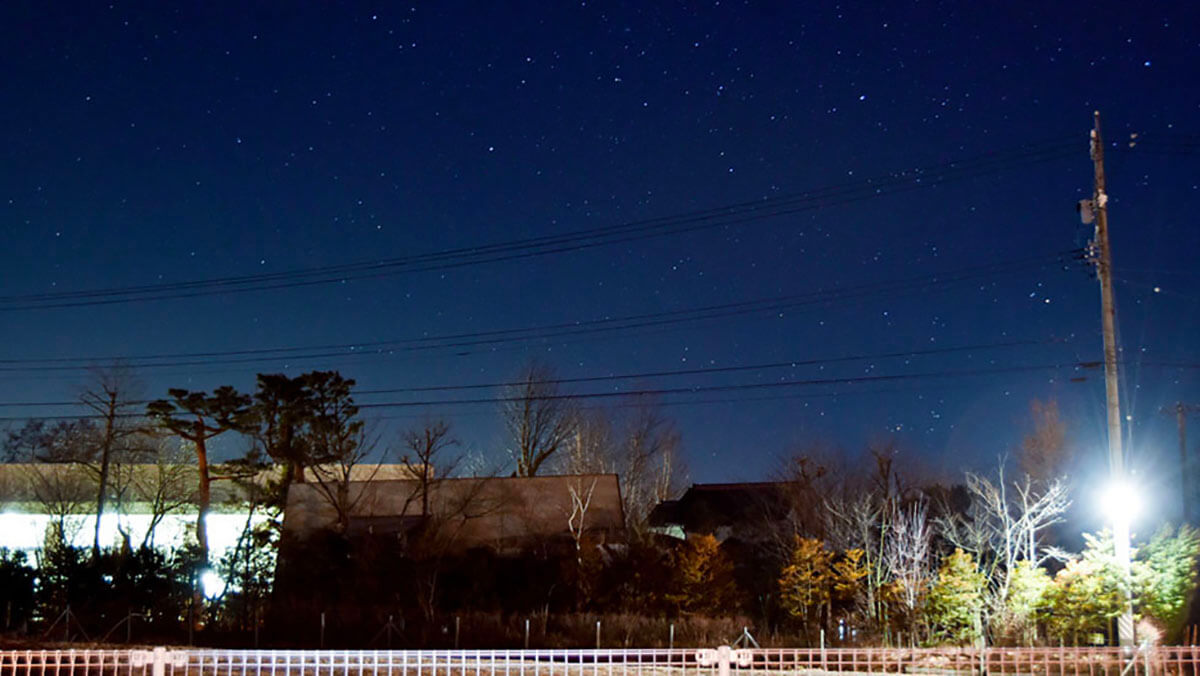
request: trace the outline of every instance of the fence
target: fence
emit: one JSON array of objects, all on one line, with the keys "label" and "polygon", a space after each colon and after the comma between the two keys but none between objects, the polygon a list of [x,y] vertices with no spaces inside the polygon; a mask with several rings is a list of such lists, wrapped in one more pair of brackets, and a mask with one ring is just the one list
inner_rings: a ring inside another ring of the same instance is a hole
[{"label": "fence", "polygon": [[724,646],[713,649],[688,650],[390,651],[182,650],[159,648],[148,650],[44,650],[0,651],[0,676],[735,676],[818,676],[822,674],[919,674],[945,676],[997,675],[1030,676],[1197,676],[1200,663],[1200,647],[1155,647],[1126,652],[1118,648],[846,649],[738,649]]}]

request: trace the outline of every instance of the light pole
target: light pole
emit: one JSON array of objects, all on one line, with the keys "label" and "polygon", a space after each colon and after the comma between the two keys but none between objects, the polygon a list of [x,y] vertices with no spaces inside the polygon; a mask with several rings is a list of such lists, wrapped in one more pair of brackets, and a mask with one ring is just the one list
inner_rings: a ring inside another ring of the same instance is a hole
[{"label": "light pole", "polygon": [[[1100,114],[1098,110],[1094,114],[1094,127],[1090,135],[1091,158],[1094,164],[1094,194],[1085,213],[1095,216],[1095,240],[1091,248],[1091,258],[1096,266],[1101,288],[1103,339],[1104,350],[1110,480],[1113,486],[1127,486],[1122,444],[1122,427],[1120,418],[1115,333],[1115,308],[1111,269],[1111,251],[1109,241],[1107,217],[1108,196],[1106,190],[1102,140],[1100,126]],[[1118,620],[1119,645],[1129,649],[1135,644],[1131,592],[1131,551],[1129,518],[1127,514],[1113,520],[1114,553],[1126,588],[1124,592],[1124,609]],[[1125,510],[1120,506],[1112,505],[1117,509],[1114,514]]]}]

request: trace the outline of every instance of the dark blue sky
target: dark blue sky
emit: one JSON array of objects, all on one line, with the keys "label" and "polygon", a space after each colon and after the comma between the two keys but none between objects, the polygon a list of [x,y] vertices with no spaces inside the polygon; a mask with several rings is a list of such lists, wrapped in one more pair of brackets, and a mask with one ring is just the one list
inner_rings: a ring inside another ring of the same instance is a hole
[{"label": "dark blue sky", "polygon": [[[571,378],[862,356],[866,359],[769,369],[572,384],[573,393],[921,374],[915,378],[825,385],[711,391],[661,397],[682,431],[694,480],[760,479],[793,447],[820,441],[851,449],[894,436],[912,461],[952,474],[1020,444],[1030,399],[1058,397],[1080,452],[1103,464],[1103,379],[1069,365],[1100,358],[1099,288],[1081,265],[1053,257],[1087,243],[1072,206],[1092,190],[1087,138],[1093,109],[1103,111],[1127,412],[1133,416],[1133,462],[1154,475],[1174,467],[1174,425],[1158,407],[1200,398],[1195,214],[1200,110],[1200,15],[1195,4],[909,3],[878,7],[807,3],[440,3],[425,5],[321,3],[69,4],[26,2],[0,7],[5,78],[0,79],[0,221],[4,232],[0,399],[7,403],[71,400],[87,359],[356,344],[361,347],[295,351],[286,360],[228,363],[234,356],[168,358],[140,372],[151,397],[172,387],[252,386],[255,372],[336,367],[368,390],[506,381],[532,356]],[[667,218],[746,203],[704,227],[501,261],[413,271],[394,266],[329,284],[105,304],[32,296],[264,274],[405,257]],[[639,328],[465,346],[441,339],[418,351],[362,345],[641,315],[660,320],[682,310],[801,295],[807,301]],[[460,438],[479,453],[500,454],[503,442],[494,405],[369,409],[394,427],[431,411],[455,422]],[[496,396],[487,390],[362,395],[363,404]],[[78,412],[73,407],[4,407],[4,417]],[[895,358],[883,354],[966,347],[971,350]]]}]

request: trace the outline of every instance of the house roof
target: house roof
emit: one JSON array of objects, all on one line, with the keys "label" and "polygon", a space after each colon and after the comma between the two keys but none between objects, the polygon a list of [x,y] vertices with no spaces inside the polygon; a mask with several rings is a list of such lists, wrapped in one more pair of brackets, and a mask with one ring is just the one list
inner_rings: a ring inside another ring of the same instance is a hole
[{"label": "house roof", "polygon": [[747,525],[759,526],[766,522],[786,517],[791,506],[790,492],[794,490],[794,485],[786,482],[755,482],[751,483],[730,483],[694,484],[677,500],[663,502],[656,506],[649,518],[651,525],[662,528],[674,526],[682,527],[685,532],[714,533],[723,528],[739,528]]},{"label": "house roof", "polygon": [[[428,516],[452,532],[458,548],[485,546],[500,547],[524,540],[569,536],[568,521],[573,509],[573,493],[588,503],[583,525],[585,531],[620,532],[624,524],[618,480],[615,474],[588,475],[441,479],[430,483]],[[349,483],[346,495],[352,532],[399,533],[424,520],[420,481],[412,480],[376,480]],[[323,490],[318,483],[303,483],[290,486],[283,531],[301,539],[336,524],[338,514],[333,502],[336,491]]]}]

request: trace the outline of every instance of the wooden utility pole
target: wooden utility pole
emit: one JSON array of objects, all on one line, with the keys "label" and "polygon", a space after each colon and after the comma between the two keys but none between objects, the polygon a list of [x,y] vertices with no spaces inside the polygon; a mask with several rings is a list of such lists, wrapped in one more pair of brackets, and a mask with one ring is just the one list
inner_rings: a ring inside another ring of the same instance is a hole
[{"label": "wooden utility pole", "polygon": [[[1091,155],[1094,165],[1094,192],[1091,206],[1095,217],[1095,244],[1098,249],[1096,263],[1101,289],[1103,340],[1104,347],[1110,477],[1116,486],[1126,482],[1122,442],[1122,427],[1119,405],[1115,309],[1111,269],[1111,255],[1107,219],[1107,196],[1105,180],[1104,158],[1099,111],[1094,111],[1094,128],[1091,132]],[[1131,557],[1130,526],[1128,518],[1116,518],[1114,522],[1114,548],[1117,562],[1125,579],[1131,579]],[[1118,618],[1119,645],[1131,648],[1134,644],[1134,630],[1131,599],[1127,591],[1124,610]],[[1118,511],[1127,506],[1112,506]]]},{"label": "wooden utility pole", "polygon": [[1179,441],[1179,445],[1181,504],[1182,511],[1181,516],[1181,521],[1190,522],[1192,517],[1191,484],[1192,474],[1187,452],[1186,429],[1186,420],[1188,413],[1200,411],[1200,406],[1185,404],[1178,401],[1174,406],[1162,409],[1164,413],[1174,414],[1176,418]]}]

